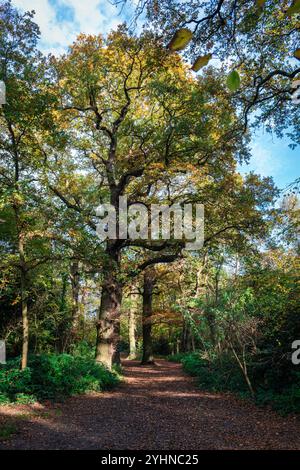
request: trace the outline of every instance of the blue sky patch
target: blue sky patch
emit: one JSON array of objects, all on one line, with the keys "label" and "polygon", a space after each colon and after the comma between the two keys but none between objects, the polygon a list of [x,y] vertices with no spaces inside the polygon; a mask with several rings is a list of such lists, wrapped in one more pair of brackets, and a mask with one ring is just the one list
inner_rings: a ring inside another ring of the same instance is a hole
[{"label": "blue sky patch", "polygon": [[60,23],[67,22],[71,22],[75,21],[75,15],[74,8],[70,6],[59,0],[48,0],[49,3],[56,13],[56,20]]}]

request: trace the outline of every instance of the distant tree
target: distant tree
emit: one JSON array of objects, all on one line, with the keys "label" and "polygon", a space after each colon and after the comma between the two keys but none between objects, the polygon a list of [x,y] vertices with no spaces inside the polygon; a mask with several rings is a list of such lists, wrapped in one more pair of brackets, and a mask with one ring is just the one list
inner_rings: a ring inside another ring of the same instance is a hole
[{"label": "distant tree", "polygon": [[46,69],[44,60],[36,48],[39,32],[37,25],[32,21],[33,13],[22,14],[12,7],[11,2],[5,2],[0,4],[0,79],[6,84],[7,102],[0,110],[0,166],[1,218],[2,228],[9,230],[12,238],[8,243],[7,257],[2,259],[2,263],[15,266],[18,270],[19,282],[19,299],[21,307],[23,327],[22,369],[26,367],[28,354],[29,334],[28,300],[29,276],[30,271],[39,265],[49,254],[49,245],[45,244],[49,222],[41,213],[39,209],[39,198],[37,197],[38,183],[34,172],[43,163],[43,155],[40,149],[39,141],[44,130],[51,127],[51,117],[49,112],[51,101],[45,82]]}]

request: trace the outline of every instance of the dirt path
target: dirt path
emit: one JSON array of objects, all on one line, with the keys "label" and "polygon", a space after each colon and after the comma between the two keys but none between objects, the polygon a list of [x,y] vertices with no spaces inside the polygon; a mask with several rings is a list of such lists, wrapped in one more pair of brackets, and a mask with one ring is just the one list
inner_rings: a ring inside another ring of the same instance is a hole
[{"label": "dirt path", "polygon": [[75,397],[55,406],[50,404],[12,407],[0,407],[0,426],[2,421],[16,423],[18,431],[13,437],[0,443],[0,449],[147,449],[151,450],[186,449],[192,450],[211,449],[300,449],[300,423],[298,419],[291,417],[285,419],[273,413],[262,410],[223,394],[214,394],[198,390],[193,380],[182,372],[181,365],[160,361],[154,366],[141,367],[137,362],[129,361],[124,363],[126,380],[118,389],[112,392]]}]

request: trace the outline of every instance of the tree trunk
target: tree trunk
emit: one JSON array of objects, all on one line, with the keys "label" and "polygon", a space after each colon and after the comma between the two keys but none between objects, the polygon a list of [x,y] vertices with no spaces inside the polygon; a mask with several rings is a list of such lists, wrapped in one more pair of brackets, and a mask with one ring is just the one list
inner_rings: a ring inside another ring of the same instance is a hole
[{"label": "tree trunk", "polygon": [[216,324],[215,315],[213,311],[210,310],[206,312],[205,316],[208,323],[210,336],[211,343],[214,348],[216,347]]},{"label": "tree trunk", "polygon": [[184,318],[183,320],[181,336],[181,352],[187,352],[187,333],[186,322]]},{"label": "tree trunk", "polygon": [[23,336],[22,341],[22,355],[21,366],[22,370],[26,368],[28,363],[29,338],[29,328],[28,309],[28,305],[26,287],[26,275],[25,271],[21,268],[21,301],[22,323]]},{"label": "tree trunk", "polygon": [[115,341],[114,354],[113,352],[112,364],[116,365],[121,366],[121,358],[119,346],[120,332],[120,316],[119,314],[115,321],[114,329]]},{"label": "tree trunk", "polygon": [[[17,229],[18,236],[17,241],[17,247],[19,258],[20,266],[19,264],[20,274],[20,288],[21,304],[22,326],[22,348],[21,369],[26,369],[28,361],[29,339],[29,329],[28,308],[27,285],[27,270],[25,254],[24,243],[24,238],[22,234],[22,226],[20,220],[19,208],[16,203],[13,207],[15,216],[15,220]],[[18,163],[16,168],[16,183],[18,180]]]},{"label": "tree trunk", "polygon": [[21,300],[22,328],[23,333],[22,342],[22,353],[21,366],[22,370],[26,368],[28,361],[29,339],[29,328],[28,309],[27,288],[26,275],[24,246],[23,239],[21,235],[19,235],[18,242],[18,247],[20,262],[20,278]]},{"label": "tree trunk", "polygon": [[142,364],[153,364],[154,362],[153,358],[152,339],[152,304],[154,283],[153,272],[149,269],[144,272],[143,304],[143,351]]},{"label": "tree trunk", "polygon": [[88,287],[86,283],[82,290],[81,307],[82,326],[82,338],[84,341],[86,333],[85,329],[86,325],[86,307],[87,303]]},{"label": "tree trunk", "polygon": [[243,359],[241,360],[238,355],[232,343],[230,343],[230,346],[236,360],[244,376],[244,378],[249,389],[251,395],[254,400],[255,396],[255,392],[248,374],[248,370],[245,355],[245,350],[243,347],[242,355]]},{"label": "tree trunk", "polygon": [[135,294],[131,294],[131,305],[129,311],[129,352],[128,359],[136,359],[136,317],[137,311],[136,313],[137,303],[137,295]]},{"label": "tree trunk", "polygon": [[75,339],[78,332],[80,320],[79,299],[80,282],[79,263],[76,259],[71,265],[70,269],[70,273],[72,292],[72,320],[71,333],[72,339]]},{"label": "tree trunk", "polygon": [[114,362],[118,362],[119,356],[117,348],[119,339],[119,322],[122,293],[122,286],[119,277],[119,254],[112,255],[111,253],[108,253],[109,259],[107,264],[104,269],[104,276],[102,288],[101,301],[97,326],[96,354],[95,358],[97,362],[103,363],[107,367],[111,369]]},{"label": "tree trunk", "polygon": [[187,319],[184,319],[183,324],[182,331],[181,348],[182,352],[190,352],[194,347],[194,337],[191,328]]},{"label": "tree trunk", "polygon": [[195,344],[195,337],[193,332],[191,329],[191,347],[193,352],[195,352],[196,349]]}]

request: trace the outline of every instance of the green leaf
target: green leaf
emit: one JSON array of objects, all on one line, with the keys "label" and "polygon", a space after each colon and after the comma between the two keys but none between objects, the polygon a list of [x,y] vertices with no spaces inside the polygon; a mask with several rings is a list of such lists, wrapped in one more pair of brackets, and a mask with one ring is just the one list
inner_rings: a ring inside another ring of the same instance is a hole
[{"label": "green leaf", "polygon": [[227,85],[230,90],[234,92],[235,91],[240,87],[241,80],[240,79],[239,73],[235,70],[234,70],[228,75],[227,80]]},{"label": "green leaf", "polygon": [[198,71],[205,66],[206,66],[211,59],[212,58],[212,54],[206,54],[206,55],[198,57],[194,63],[192,67],[192,70],[196,72]]},{"label": "green leaf", "polygon": [[171,50],[175,51],[179,51],[184,49],[188,44],[191,41],[193,34],[188,28],[184,28],[177,30],[174,35],[167,47]]},{"label": "green leaf", "polygon": [[294,0],[292,4],[288,9],[286,12],[286,14],[290,16],[294,14],[300,13],[300,0]]}]

